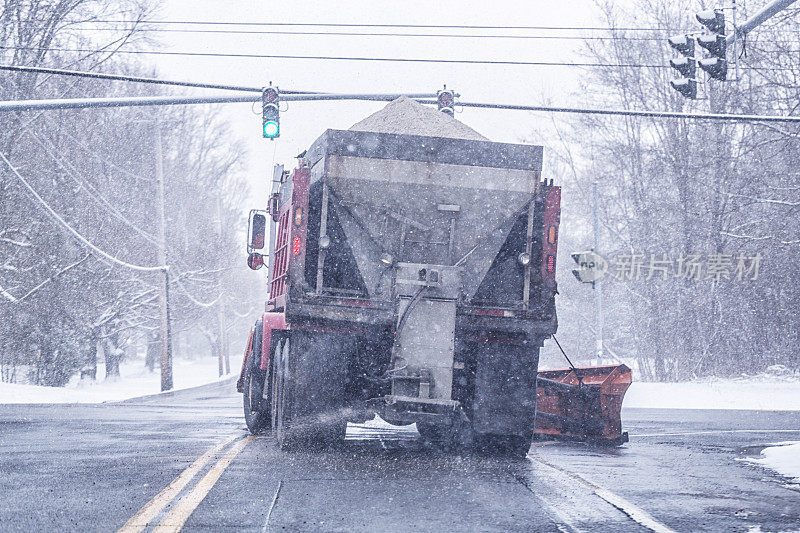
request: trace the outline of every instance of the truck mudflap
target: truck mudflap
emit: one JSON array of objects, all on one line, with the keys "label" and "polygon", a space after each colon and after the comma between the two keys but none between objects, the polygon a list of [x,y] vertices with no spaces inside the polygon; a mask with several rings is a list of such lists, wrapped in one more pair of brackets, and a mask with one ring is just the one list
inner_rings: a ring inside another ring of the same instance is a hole
[{"label": "truck mudflap", "polygon": [[621,421],[621,408],[624,396],[632,381],[631,370],[625,364],[568,369],[539,371],[537,382],[537,406],[535,428],[535,434],[540,437],[551,437],[590,441],[601,444],[618,445],[628,441],[628,432],[622,432]]}]

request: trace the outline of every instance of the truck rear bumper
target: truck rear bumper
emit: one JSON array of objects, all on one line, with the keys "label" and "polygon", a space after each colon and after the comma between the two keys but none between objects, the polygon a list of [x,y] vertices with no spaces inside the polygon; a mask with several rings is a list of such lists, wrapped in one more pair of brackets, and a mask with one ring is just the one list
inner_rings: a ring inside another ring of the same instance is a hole
[{"label": "truck rear bumper", "polygon": [[381,398],[375,398],[367,401],[368,409],[390,423],[401,424],[419,422],[425,422],[443,425],[449,425],[461,415],[460,403],[454,400],[419,398],[394,395],[388,395]]}]

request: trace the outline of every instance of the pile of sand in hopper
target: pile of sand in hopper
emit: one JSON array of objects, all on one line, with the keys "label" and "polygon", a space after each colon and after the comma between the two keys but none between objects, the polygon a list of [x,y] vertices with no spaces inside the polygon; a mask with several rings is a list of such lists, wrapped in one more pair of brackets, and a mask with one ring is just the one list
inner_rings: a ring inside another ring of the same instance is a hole
[{"label": "pile of sand in hopper", "polygon": [[426,106],[407,97],[403,96],[388,104],[383,108],[352,126],[349,130],[383,133],[415,135],[488,141],[489,139],[452,117],[431,107]]}]

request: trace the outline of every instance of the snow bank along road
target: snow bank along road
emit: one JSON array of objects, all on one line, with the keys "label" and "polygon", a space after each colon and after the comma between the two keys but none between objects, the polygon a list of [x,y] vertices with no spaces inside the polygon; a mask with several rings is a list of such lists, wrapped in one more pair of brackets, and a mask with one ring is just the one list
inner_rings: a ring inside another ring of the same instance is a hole
[{"label": "snow bank along road", "polygon": [[350,428],[347,442],[336,450],[288,453],[279,451],[268,436],[248,437],[240,413],[240,399],[229,382],[162,397],[117,404],[40,406],[0,405],[0,528],[4,531],[678,531],[792,531],[800,529],[800,490],[787,479],[742,458],[757,457],[765,444],[800,439],[800,412],[780,412],[629,409],[623,414],[632,442],[620,448],[606,449],[554,442],[536,442],[526,459],[448,453],[426,447],[411,429],[388,429],[372,423]]}]

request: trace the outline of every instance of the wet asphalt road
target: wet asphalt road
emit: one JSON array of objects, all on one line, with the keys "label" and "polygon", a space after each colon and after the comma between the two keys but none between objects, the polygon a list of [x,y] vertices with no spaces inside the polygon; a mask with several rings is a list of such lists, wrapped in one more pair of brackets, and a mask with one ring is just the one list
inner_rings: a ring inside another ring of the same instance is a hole
[{"label": "wet asphalt road", "polygon": [[[778,412],[675,410],[625,410],[622,416],[632,442],[614,450],[557,442],[535,442],[527,459],[449,453],[424,445],[413,430],[350,427],[345,445],[331,451],[281,453],[267,435],[248,440],[241,413],[241,399],[230,382],[162,397],[115,404],[56,406],[0,406],[0,531],[116,531],[128,523],[127,531],[186,531],[696,531],[795,531],[800,529],[800,489],[768,471],[739,459],[756,455],[768,443],[800,439],[800,413]],[[223,440],[226,446],[208,451]]]}]

